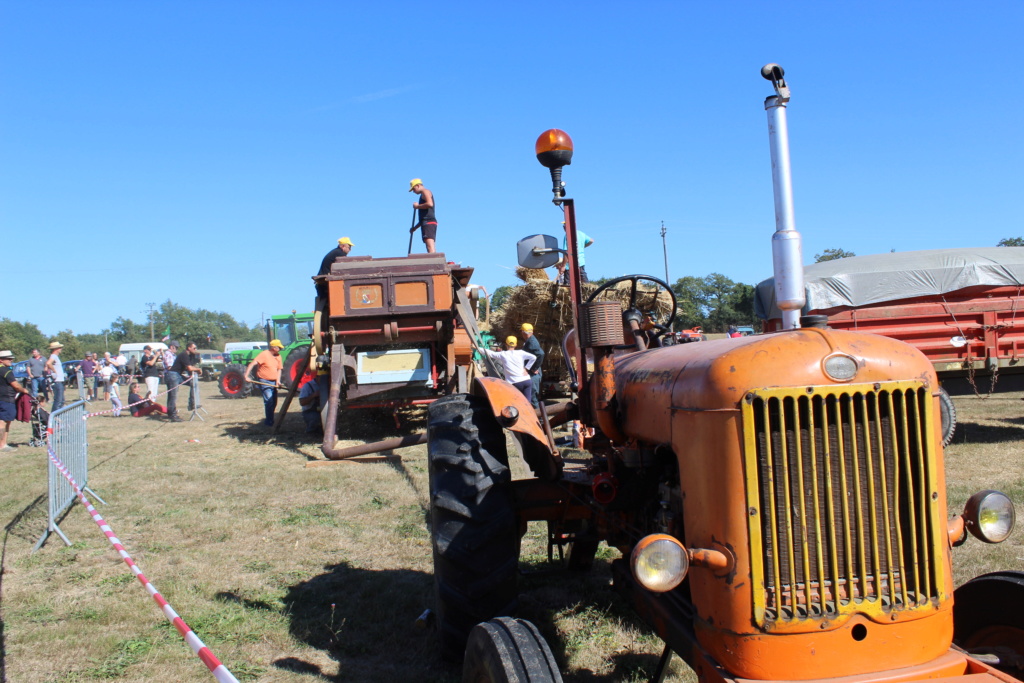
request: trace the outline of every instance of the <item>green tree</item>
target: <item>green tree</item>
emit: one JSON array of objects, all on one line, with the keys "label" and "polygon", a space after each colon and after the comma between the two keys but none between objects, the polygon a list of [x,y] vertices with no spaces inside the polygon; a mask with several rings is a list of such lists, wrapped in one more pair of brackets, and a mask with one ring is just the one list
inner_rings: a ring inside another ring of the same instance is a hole
[{"label": "green tree", "polygon": [[831,249],[826,249],[821,253],[815,255],[815,262],[817,263],[855,256],[857,255],[853,252],[846,251],[840,248],[829,248]]},{"label": "green tree", "polygon": [[501,308],[513,291],[514,287],[509,285],[504,285],[495,289],[491,296],[491,311],[496,310]]},{"label": "green tree", "polygon": [[687,329],[697,326],[705,327],[707,323],[706,309],[707,305],[707,295],[704,285],[704,278],[692,276],[684,276],[676,281],[671,287],[677,298],[677,316],[675,325],[676,329]]},{"label": "green tree", "polygon": [[1017,247],[1024,246],[1024,237],[1014,237],[1012,238],[1006,238],[1002,239],[998,242],[997,246],[1003,247],[1008,246],[1013,247]]},{"label": "green tree", "polygon": [[31,323],[20,323],[3,317],[0,321],[0,350],[11,350],[19,360],[28,358],[33,348],[39,348],[41,352],[45,352],[48,341],[36,325]]},{"label": "green tree", "polygon": [[97,349],[88,348],[80,342],[74,332],[71,329],[58,332],[52,340],[59,341],[64,346],[61,356],[62,361],[74,360],[83,358],[86,351],[94,351]]}]

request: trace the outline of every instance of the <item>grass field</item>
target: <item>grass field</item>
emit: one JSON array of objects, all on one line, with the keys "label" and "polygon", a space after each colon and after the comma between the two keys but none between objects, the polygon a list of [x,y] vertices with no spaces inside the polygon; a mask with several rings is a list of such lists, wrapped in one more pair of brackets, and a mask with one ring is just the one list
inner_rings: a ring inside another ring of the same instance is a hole
[{"label": "grass field", "polygon": [[[206,421],[172,424],[159,419],[100,416],[90,420],[91,486],[109,503],[99,510],[152,582],[221,660],[243,681],[457,681],[460,676],[436,657],[431,631],[416,627],[417,617],[433,604],[425,447],[402,450],[400,460],[304,468],[306,461],[321,458],[317,443],[302,436],[299,414],[290,415],[280,436],[259,425],[262,409],[260,400],[224,400],[218,396],[205,399]],[[0,562],[0,681],[212,681],[82,508],[74,507],[60,525],[74,544],[68,548],[55,535],[34,555],[29,551],[45,527],[45,457],[42,450],[23,446],[0,458],[0,517],[5,524]],[[636,620],[610,588],[607,559],[616,551],[601,549],[597,569],[583,577],[561,573],[547,562],[544,526],[533,525],[524,543],[521,615],[538,624],[558,657],[567,681],[645,681],[660,655],[661,642]],[[1002,488],[1024,509],[1021,448],[1024,443],[1024,403],[1018,393],[986,399],[957,398],[961,426],[946,453],[950,509],[958,512],[969,493],[982,488]],[[1019,527],[1007,544],[989,547],[972,540],[956,551],[958,583],[987,570],[1024,567],[1024,534]],[[364,441],[395,435],[391,413],[364,412],[340,425],[343,437]],[[404,416],[402,433],[423,429],[423,415]],[[23,445],[28,439],[28,426],[15,422],[10,442]],[[676,658],[672,680],[689,680],[687,668]]]}]

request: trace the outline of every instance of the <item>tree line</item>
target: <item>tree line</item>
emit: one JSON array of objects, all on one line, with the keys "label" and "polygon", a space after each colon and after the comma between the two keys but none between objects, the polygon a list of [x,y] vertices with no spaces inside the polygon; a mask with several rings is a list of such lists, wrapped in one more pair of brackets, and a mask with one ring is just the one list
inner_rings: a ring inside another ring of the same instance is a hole
[{"label": "tree line", "polygon": [[98,333],[76,333],[70,329],[62,330],[53,335],[45,335],[34,323],[13,321],[7,318],[0,319],[0,349],[9,349],[20,359],[27,358],[33,348],[38,348],[45,354],[50,341],[60,341],[64,346],[63,358],[68,359],[82,358],[86,352],[116,351],[121,343],[141,343],[156,340],[169,336],[183,345],[193,340],[201,348],[221,349],[227,341],[264,340],[265,332],[261,326],[249,326],[226,313],[185,307],[168,300],[153,312],[152,337],[150,321],[137,322],[129,318],[119,317]]}]

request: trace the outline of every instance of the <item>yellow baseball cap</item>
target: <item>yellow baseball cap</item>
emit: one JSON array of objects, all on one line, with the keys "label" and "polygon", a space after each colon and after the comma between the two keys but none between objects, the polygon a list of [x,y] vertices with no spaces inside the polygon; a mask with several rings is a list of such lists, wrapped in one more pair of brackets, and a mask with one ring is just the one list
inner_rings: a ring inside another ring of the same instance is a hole
[{"label": "yellow baseball cap", "polygon": [[270,347],[283,348],[284,348],[284,344],[278,339],[273,339],[269,344]]},{"label": "yellow baseball cap", "polygon": [[414,187],[417,185],[422,185],[422,179],[417,178],[410,180],[410,186],[409,191],[412,192]]},{"label": "yellow baseball cap", "polygon": [[521,330],[525,332],[532,332],[534,328],[532,324],[528,323],[523,323],[521,326]]},{"label": "yellow baseball cap", "polygon": [[514,346],[518,344],[518,339],[514,336],[509,335],[505,340],[506,344],[510,346]]},{"label": "yellow baseball cap", "polygon": [[338,239],[338,242],[339,246],[344,245],[354,246],[354,244],[350,239],[348,236]]}]

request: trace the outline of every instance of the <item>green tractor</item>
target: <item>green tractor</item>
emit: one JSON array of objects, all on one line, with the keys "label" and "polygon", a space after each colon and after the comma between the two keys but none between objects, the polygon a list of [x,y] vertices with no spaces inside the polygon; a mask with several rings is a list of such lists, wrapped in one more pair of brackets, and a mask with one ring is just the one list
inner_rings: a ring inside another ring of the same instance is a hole
[{"label": "green tractor", "polygon": [[[293,310],[291,314],[271,316],[266,325],[267,343],[274,339],[280,340],[284,345],[281,354],[284,366],[281,382],[289,389],[301,376],[308,360],[314,325],[314,313],[297,314]],[[262,349],[232,350],[229,358],[225,358],[225,367],[219,382],[220,393],[226,398],[247,398],[252,392],[253,385],[246,376],[246,368]]]}]

